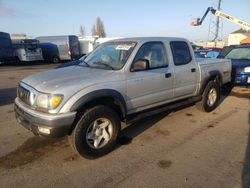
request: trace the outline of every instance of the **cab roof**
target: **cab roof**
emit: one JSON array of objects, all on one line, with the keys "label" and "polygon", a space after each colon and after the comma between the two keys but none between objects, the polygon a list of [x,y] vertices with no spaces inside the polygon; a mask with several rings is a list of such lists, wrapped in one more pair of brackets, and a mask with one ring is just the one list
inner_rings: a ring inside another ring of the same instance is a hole
[{"label": "cab roof", "polygon": [[184,41],[188,42],[188,40],[183,38],[173,37],[134,37],[130,38],[124,38],[112,40],[109,42],[114,41],[131,41],[129,42],[134,41],[139,43],[142,42],[158,41]]}]

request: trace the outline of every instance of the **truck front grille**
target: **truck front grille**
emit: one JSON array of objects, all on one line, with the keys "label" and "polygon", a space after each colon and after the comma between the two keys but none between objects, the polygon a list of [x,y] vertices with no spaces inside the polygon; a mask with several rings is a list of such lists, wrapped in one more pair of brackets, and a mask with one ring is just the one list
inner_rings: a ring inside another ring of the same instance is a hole
[{"label": "truck front grille", "polygon": [[26,104],[30,105],[30,91],[19,85],[18,87],[17,94],[19,98],[20,99]]}]

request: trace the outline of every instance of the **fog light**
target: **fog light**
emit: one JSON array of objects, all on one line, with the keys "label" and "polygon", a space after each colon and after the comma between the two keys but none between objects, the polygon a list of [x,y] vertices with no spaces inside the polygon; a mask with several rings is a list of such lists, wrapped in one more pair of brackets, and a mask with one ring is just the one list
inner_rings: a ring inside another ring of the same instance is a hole
[{"label": "fog light", "polygon": [[38,127],[39,132],[46,134],[50,134],[50,129],[48,128]]}]

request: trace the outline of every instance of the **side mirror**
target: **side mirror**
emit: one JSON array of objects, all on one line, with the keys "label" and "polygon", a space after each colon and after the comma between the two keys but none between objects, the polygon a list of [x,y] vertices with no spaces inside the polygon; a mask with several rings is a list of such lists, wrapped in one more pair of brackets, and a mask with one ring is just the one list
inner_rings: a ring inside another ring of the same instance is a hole
[{"label": "side mirror", "polygon": [[133,65],[131,71],[135,72],[136,71],[141,71],[149,69],[149,60],[145,59],[138,59]]}]

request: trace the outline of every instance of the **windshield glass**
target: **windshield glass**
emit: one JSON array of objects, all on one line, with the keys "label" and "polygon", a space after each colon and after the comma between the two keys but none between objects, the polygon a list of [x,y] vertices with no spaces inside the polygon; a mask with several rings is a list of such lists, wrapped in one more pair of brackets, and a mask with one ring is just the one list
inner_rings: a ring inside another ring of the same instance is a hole
[{"label": "windshield glass", "polygon": [[85,58],[81,58],[82,63],[80,64],[82,65],[86,64],[90,67],[92,67],[104,69],[118,70],[122,68],[126,62],[129,56],[133,50],[136,44],[135,42],[122,42],[118,41],[120,42],[112,42],[104,43],[99,46]]},{"label": "windshield glass", "polygon": [[25,48],[30,49],[34,49],[38,48],[38,44],[25,44]]},{"label": "windshield glass", "polygon": [[232,49],[225,57],[225,58],[230,59],[250,59],[250,48],[234,48],[236,49]]},{"label": "windshield glass", "polygon": [[39,46],[39,42],[36,40],[24,40],[24,45],[26,49],[31,49],[29,50],[35,49],[39,47],[38,44]]},{"label": "windshield glass", "polygon": [[16,49],[23,49],[30,50],[34,50],[38,48],[39,48],[39,42],[36,40],[21,40],[23,41],[13,43],[13,47]]},{"label": "windshield glass", "polygon": [[195,58],[206,58],[206,53],[202,52],[194,52]]},{"label": "windshield glass", "polygon": [[215,51],[210,51],[206,54],[207,58],[217,58],[219,54],[219,52]]}]

